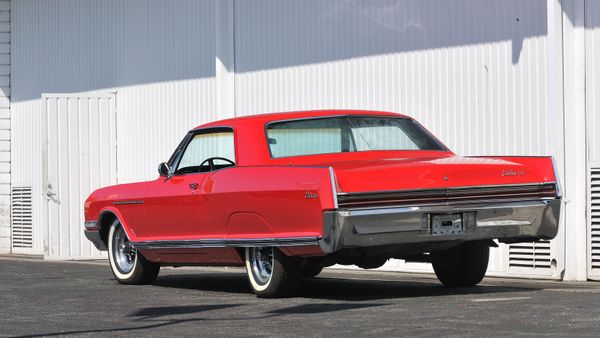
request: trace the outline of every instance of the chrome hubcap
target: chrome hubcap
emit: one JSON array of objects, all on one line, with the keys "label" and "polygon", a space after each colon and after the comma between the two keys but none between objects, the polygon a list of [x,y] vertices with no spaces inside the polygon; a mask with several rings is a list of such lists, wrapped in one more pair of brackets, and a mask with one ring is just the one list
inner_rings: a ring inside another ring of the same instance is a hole
[{"label": "chrome hubcap", "polygon": [[263,248],[253,248],[249,249],[250,258],[252,270],[255,279],[260,285],[264,285],[268,283],[270,279],[272,274],[273,260],[273,247],[265,247]]},{"label": "chrome hubcap", "polygon": [[125,232],[120,225],[116,231],[115,229],[113,244],[113,256],[115,264],[118,270],[122,273],[126,274],[132,271],[135,262],[137,251],[130,242]]}]

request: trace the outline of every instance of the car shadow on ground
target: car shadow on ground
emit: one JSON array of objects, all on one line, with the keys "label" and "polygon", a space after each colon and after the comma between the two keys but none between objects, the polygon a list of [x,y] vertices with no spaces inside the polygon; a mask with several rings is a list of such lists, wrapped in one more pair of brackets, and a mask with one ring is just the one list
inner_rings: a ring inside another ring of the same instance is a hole
[{"label": "car shadow on ground", "polygon": [[300,304],[271,310],[263,312],[251,311],[245,316],[237,316],[227,312],[215,315],[207,315],[205,312],[225,310],[245,306],[245,304],[199,305],[168,306],[160,307],[143,307],[133,311],[128,316],[131,320],[128,325],[115,327],[40,333],[14,337],[40,337],[74,335],[108,334],[123,335],[141,335],[148,330],[152,330],[189,323],[200,323],[210,321],[217,321],[228,322],[234,320],[269,320],[273,318],[290,315],[317,314],[386,306],[390,304],[376,303],[322,303],[320,304]]},{"label": "car shadow on ground", "polygon": [[261,311],[245,311],[249,307],[255,309],[254,297],[244,273],[201,272],[193,273],[176,271],[160,275],[150,288],[166,288],[228,293],[246,295],[242,297],[234,297],[231,302],[224,301],[220,304],[199,304],[133,307],[123,315],[129,319],[124,323],[84,329],[53,331],[36,334],[28,334],[27,337],[104,334],[115,335],[140,335],[169,327],[185,324],[198,324],[217,321],[225,323],[235,320],[267,320],[288,316],[300,316],[357,310],[376,307],[382,309],[394,304],[394,299],[421,297],[434,297],[460,295],[474,295],[539,291],[542,287],[491,286],[487,285],[462,288],[446,288],[432,279],[424,278],[414,278],[393,280],[393,277],[385,280],[375,279],[368,274],[361,278],[356,278],[357,273],[350,278],[326,274],[320,277],[304,279],[292,303],[285,301],[275,303],[267,301],[268,307]]},{"label": "car shadow on ground", "polygon": [[[420,297],[430,297],[460,295],[473,295],[502,293],[527,292],[540,290],[540,288],[532,287],[495,286],[481,285],[470,287],[446,287],[434,281],[422,280],[409,281],[403,280],[372,280],[367,276],[363,279],[347,279],[336,277],[324,276],[304,279],[298,290],[292,297],[341,301],[362,301]],[[224,273],[198,273],[194,274],[177,274],[161,276],[154,282],[154,286],[163,287],[243,294],[252,294],[245,274]]]}]

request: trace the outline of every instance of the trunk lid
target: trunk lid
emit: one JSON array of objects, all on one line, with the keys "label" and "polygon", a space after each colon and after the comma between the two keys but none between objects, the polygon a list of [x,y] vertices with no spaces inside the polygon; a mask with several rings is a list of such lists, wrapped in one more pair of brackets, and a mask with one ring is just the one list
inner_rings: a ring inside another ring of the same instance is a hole
[{"label": "trunk lid", "polygon": [[345,161],[330,163],[334,170],[337,182],[337,189],[339,193],[355,193],[420,189],[438,189],[460,187],[506,185],[514,185],[551,182],[555,181],[552,165],[551,158],[515,157],[508,158],[492,157],[475,157],[446,156],[442,157],[416,158],[400,158],[378,159]]}]

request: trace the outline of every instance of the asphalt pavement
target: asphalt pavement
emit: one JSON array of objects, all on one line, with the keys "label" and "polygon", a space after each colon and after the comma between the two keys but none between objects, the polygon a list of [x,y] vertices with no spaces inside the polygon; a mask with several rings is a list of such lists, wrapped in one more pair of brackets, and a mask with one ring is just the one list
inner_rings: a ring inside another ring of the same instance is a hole
[{"label": "asphalt pavement", "polygon": [[305,280],[296,297],[281,299],[259,299],[250,291],[243,268],[163,268],[155,284],[145,286],[123,286],[114,281],[107,262],[56,262],[7,256],[0,258],[0,336],[161,336],[364,336],[503,336],[526,335],[549,336],[600,336],[600,284],[591,282],[574,283],[488,278],[480,286],[467,288],[445,288],[433,276],[369,271],[355,271],[327,270],[318,277]]}]

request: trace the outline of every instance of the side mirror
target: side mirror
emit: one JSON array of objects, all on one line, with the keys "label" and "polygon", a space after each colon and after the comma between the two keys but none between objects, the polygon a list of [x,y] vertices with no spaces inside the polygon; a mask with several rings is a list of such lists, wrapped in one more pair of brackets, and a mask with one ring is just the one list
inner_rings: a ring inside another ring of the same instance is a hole
[{"label": "side mirror", "polygon": [[167,177],[169,176],[170,169],[169,165],[165,162],[161,163],[160,163],[158,167],[158,171],[160,176]]}]

